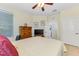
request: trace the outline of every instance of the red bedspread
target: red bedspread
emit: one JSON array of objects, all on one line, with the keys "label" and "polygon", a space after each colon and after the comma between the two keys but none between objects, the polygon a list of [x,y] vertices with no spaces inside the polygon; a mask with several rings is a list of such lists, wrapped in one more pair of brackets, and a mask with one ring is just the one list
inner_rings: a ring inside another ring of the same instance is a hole
[{"label": "red bedspread", "polygon": [[16,49],[13,45],[9,40],[9,39],[2,35],[0,35],[0,56],[18,56],[18,53]]}]

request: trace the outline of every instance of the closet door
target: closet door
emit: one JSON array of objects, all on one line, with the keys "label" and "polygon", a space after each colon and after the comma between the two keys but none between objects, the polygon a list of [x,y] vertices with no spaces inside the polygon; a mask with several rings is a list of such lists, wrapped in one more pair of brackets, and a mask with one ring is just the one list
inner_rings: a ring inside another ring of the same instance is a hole
[{"label": "closet door", "polygon": [[73,38],[74,36],[73,40],[73,44],[76,46],[79,46],[79,17],[75,17],[74,19],[73,17],[73,26],[74,24],[73,28],[74,26],[73,33]]},{"label": "closet door", "polygon": [[61,38],[64,42],[65,43],[76,46],[79,46],[79,17],[69,17],[65,19],[62,19],[61,22],[62,23],[61,26]]}]

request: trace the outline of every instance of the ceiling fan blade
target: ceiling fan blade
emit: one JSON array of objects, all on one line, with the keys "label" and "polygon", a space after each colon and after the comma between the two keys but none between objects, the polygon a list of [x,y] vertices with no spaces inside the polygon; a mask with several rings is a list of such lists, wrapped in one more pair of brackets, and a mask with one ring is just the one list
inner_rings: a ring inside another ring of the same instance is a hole
[{"label": "ceiling fan blade", "polygon": [[53,5],[53,3],[44,3],[48,5]]},{"label": "ceiling fan blade", "polygon": [[33,6],[32,9],[35,9],[36,8],[38,4],[37,4]]},{"label": "ceiling fan blade", "polygon": [[45,7],[40,8],[42,9],[42,11],[46,10],[43,8]]}]

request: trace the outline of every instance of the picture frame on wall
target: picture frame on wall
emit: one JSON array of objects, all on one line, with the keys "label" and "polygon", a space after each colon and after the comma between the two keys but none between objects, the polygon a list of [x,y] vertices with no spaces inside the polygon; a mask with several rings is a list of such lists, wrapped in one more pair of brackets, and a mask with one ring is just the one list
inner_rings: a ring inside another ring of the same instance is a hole
[{"label": "picture frame on wall", "polygon": [[45,25],[45,21],[43,20],[40,21],[40,26],[44,27]]},{"label": "picture frame on wall", "polygon": [[39,26],[39,22],[33,22],[33,26],[34,28],[38,28]]}]

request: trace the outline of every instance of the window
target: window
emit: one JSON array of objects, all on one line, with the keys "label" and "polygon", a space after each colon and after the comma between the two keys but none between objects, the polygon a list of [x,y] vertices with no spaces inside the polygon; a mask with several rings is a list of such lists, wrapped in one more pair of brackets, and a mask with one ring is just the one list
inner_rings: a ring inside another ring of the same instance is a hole
[{"label": "window", "polygon": [[13,35],[13,15],[9,13],[2,11],[0,11],[0,34],[3,35],[10,37]]}]

